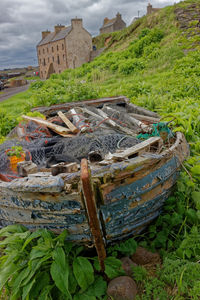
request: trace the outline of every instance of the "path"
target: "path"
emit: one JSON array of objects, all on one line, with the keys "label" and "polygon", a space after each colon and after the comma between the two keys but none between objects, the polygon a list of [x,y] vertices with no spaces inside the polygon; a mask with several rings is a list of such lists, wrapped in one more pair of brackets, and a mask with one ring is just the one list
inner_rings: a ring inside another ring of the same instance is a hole
[{"label": "path", "polygon": [[7,88],[1,91],[3,93],[0,93],[0,102],[1,102],[9,98],[14,95],[19,93],[22,92],[26,91],[29,87],[29,84],[19,87],[9,88]]}]

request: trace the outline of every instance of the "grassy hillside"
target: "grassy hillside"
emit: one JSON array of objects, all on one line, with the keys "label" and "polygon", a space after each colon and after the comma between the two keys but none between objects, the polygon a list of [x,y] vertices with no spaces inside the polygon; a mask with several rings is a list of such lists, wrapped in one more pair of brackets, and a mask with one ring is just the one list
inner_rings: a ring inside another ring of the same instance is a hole
[{"label": "grassy hillside", "polygon": [[16,117],[35,106],[44,105],[109,96],[124,95],[130,98],[132,102],[158,112],[168,120],[175,118],[174,124],[177,130],[184,132],[191,148],[191,156],[185,163],[174,194],[166,203],[163,214],[150,226],[144,235],[137,237],[137,242],[141,245],[160,252],[163,258],[162,270],[159,266],[154,272],[138,267],[135,277],[141,292],[136,299],[199,299],[200,291],[199,265],[200,255],[200,122],[200,29],[197,25],[200,14],[200,1],[188,0],[162,10],[152,15],[143,17],[127,28],[119,32],[105,35],[95,38],[95,44],[100,48],[106,46],[104,53],[93,61],[74,70],[67,70],[58,75],[54,74],[49,80],[35,82],[27,92],[12,98],[0,104],[0,136],[4,137],[16,123]]}]

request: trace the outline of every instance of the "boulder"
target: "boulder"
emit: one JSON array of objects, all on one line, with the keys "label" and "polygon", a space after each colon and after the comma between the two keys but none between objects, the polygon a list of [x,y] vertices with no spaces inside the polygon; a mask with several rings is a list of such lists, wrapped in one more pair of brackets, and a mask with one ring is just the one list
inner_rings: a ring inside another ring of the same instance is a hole
[{"label": "boulder", "polygon": [[160,262],[160,255],[157,253],[153,253],[149,251],[142,247],[138,247],[136,251],[132,256],[131,258],[133,262],[139,265],[153,264],[161,263]]},{"label": "boulder", "polygon": [[132,276],[133,270],[134,267],[138,265],[132,261],[129,257],[124,257],[120,259],[122,263],[122,267],[125,272],[127,276]]},{"label": "boulder", "polygon": [[108,283],[107,295],[111,297],[114,300],[134,300],[137,293],[137,287],[135,281],[131,278],[127,276],[120,276],[110,281],[109,285]]}]

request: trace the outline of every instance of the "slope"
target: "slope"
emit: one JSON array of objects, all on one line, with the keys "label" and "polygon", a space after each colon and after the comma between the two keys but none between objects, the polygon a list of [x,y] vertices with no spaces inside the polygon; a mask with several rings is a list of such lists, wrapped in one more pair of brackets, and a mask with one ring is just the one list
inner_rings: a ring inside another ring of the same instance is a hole
[{"label": "slope", "polygon": [[163,268],[157,272],[157,276],[145,275],[142,270],[137,275],[137,279],[144,294],[137,299],[199,299],[200,289],[200,284],[198,272],[200,256],[200,158],[200,31],[198,23],[200,16],[200,1],[188,0],[163,9],[149,16],[144,17],[122,31],[107,35],[96,37],[95,43],[99,48],[106,45],[105,51],[93,61],[74,70],[67,70],[58,75],[54,74],[48,81],[33,83],[17,110],[13,105],[14,98],[6,101],[0,105],[1,112],[0,119],[0,135],[4,136],[16,124],[15,119],[24,111],[28,111],[35,106],[95,98],[122,94],[130,98],[132,102],[158,112],[168,120],[175,118],[173,122],[177,126],[176,130],[183,131],[190,145],[191,156],[184,165],[173,196],[166,203],[163,214],[151,225],[146,233],[138,238],[139,243],[154,250],[159,250],[163,257]]}]

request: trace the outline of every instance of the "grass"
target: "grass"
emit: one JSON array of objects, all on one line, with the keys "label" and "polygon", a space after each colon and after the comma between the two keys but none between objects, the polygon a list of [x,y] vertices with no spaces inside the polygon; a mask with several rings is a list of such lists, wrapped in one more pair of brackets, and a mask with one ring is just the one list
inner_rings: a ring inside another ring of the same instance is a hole
[{"label": "grass", "polygon": [[[0,103],[1,116],[0,121],[0,135],[5,136],[16,123],[16,117],[35,106],[44,105],[110,96],[124,95],[130,98],[132,102],[157,112],[169,120],[174,117],[173,127],[178,131],[183,131],[190,146],[191,156],[184,164],[184,168],[178,181],[174,193],[166,202],[163,213],[150,225],[145,233],[137,237],[137,243],[154,251],[159,251],[164,263],[153,273],[138,268],[136,274],[137,280],[142,292],[136,297],[141,300],[158,299],[172,299],[176,300],[187,299],[199,300],[200,289],[199,272],[200,248],[200,159],[200,54],[197,46],[196,50],[185,54],[184,50],[192,47],[200,38],[195,35],[192,40],[186,39],[187,33],[183,37],[175,19],[174,9],[179,7],[186,8],[197,1],[192,0],[178,3],[174,6],[164,8],[154,15],[142,18],[132,25],[120,32],[109,34],[111,38],[106,50],[101,56],[97,57],[94,61],[74,70],[67,70],[60,74],[53,74],[48,81],[37,81],[32,84],[29,90]],[[100,48],[108,35],[103,35],[94,39]]]}]

